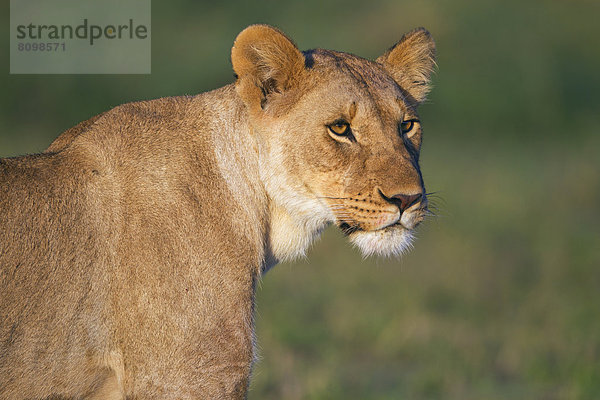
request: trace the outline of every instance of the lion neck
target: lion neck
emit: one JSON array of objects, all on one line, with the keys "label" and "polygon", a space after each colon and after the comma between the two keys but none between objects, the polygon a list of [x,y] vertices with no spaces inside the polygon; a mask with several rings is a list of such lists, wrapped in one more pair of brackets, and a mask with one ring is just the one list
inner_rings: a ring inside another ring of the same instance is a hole
[{"label": "lion neck", "polygon": [[321,221],[312,218],[300,216],[295,213],[291,212],[286,207],[271,200],[269,207],[269,225],[267,235],[267,250],[265,260],[265,270],[269,269],[280,261],[286,261],[305,256],[307,250],[314,241],[328,224],[325,220]]},{"label": "lion neck", "polygon": [[280,261],[289,261],[306,255],[306,251],[315,240],[330,223],[331,219],[329,213],[322,203],[316,199],[301,185],[289,183],[294,180],[286,177],[284,173],[277,174],[273,173],[281,165],[281,161],[261,158],[259,154],[259,169],[262,183],[265,191],[268,204],[267,208],[268,222],[266,233],[267,255],[265,264],[267,269],[271,267]]},{"label": "lion neck", "polygon": [[237,94],[232,84],[223,88],[203,95],[203,99],[210,96],[213,108],[219,109],[221,114],[219,120],[228,121],[225,127],[213,130],[212,141],[214,145],[215,157],[221,175],[228,185],[236,203],[244,205],[246,222],[238,221],[247,228],[249,223],[254,227],[249,230],[259,232],[257,236],[251,235],[254,241],[261,235],[263,250],[261,270],[266,271],[281,261],[285,261],[304,256],[311,243],[316,239],[328,224],[328,217],[319,202],[311,199],[307,193],[302,193],[303,188],[290,185],[289,180],[279,175],[275,176],[272,172],[280,169],[281,160],[263,156],[267,152],[254,131],[251,114]]}]

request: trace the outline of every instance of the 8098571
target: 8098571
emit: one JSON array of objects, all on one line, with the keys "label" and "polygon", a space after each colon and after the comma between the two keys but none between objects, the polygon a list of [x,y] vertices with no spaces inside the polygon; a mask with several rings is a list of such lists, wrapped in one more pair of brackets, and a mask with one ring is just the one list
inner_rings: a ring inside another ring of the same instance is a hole
[{"label": "8098571", "polygon": [[18,42],[17,47],[18,51],[25,51],[30,52],[28,51],[40,52],[49,51],[47,52],[54,51],[66,51],[66,46],[65,42],[38,42],[28,43]]}]

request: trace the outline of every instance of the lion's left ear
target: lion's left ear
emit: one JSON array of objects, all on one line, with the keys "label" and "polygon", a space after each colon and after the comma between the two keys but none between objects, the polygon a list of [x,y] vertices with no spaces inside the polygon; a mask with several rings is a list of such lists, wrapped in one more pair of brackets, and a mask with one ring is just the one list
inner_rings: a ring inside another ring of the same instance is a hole
[{"label": "lion's left ear", "polygon": [[377,59],[376,61],[382,65],[400,86],[403,89],[418,103],[423,102],[430,89],[430,81],[431,75],[435,66],[435,43],[429,32],[423,28],[418,28],[405,34],[398,43]]}]

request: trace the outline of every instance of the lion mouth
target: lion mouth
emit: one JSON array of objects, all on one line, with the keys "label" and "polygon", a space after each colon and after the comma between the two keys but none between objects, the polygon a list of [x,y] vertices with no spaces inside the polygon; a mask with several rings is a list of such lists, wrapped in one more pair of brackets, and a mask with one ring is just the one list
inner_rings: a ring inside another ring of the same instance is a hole
[{"label": "lion mouth", "polygon": [[411,248],[414,237],[414,231],[405,227],[405,226],[398,222],[376,230],[367,230],[357,224],[355,225],[346,222],[338,225],[348,240],[360,250],[364,256],[376,255],[385,256],[398,256],[402,254],[407,250]]},{"label": "lion mouth", "polygon": [[346,222],[342,222],[342,223],[338,225],[339,228],[345,236],[349,236],[354,233],[361,232],[381,232],[381,231],[385,232],[386,230],[401,229],[406,231],[410,231],[412,230],[406,227],[399,221],[392,224],[378,229],[372,230],[365,230],[359,224],[352,225]]}]

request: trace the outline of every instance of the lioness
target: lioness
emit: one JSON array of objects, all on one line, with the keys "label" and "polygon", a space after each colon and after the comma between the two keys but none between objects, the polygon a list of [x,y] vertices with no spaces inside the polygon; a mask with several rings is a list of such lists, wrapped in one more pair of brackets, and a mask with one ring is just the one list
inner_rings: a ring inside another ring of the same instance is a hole
[{"label": "lioness", "polygon": [[413,229],[423,218],[428,204],[418,163],[422,132],[416,109],[425,98],[434,62],[435,44],[426,29],[413,30],[374,62],[344,53],[319,49],[302,52],[280,30],[264,25],[253,25],[238,34],[231,55],[236,82],[202,95],[159,99],[121,105],[65,131],[41,154],[0,160],[0,399],[82,398],[91,399],[155,398],[238,399],[246,397],[253,356],[253,310],[255,287],[259,275],[279,261],[299,256],[330,223],[336,223],[365,254],[398,255],[410,245]]}]

